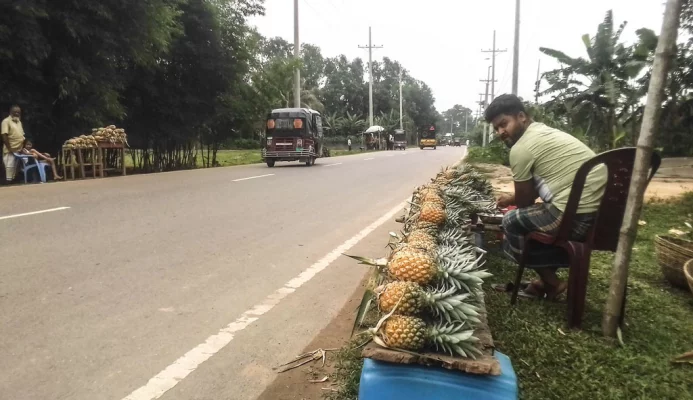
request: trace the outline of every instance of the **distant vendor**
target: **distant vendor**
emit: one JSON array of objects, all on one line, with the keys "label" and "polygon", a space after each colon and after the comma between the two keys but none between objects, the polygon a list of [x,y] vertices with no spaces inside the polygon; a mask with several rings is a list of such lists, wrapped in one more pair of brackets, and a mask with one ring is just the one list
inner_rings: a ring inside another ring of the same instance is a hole
[{"label": "distant vendor", "polygon": [[[492,124],[497,135],[510,149],[509,159],[514,183],[515,194],[501,196],[496,203],[500,209],[513,205],[518,207],[506,213],[502,223],[505,235],[503,246],[504,253],[514,261],[519,262],[524,244],[524,236],[533,231],[553,235],[557,234],[576,173],[583,163],[596,155],[592,150],[570,134],[532,120],[520,99],[514,95],[505,94],[498,97],[485,110],[485,120]],[[554,299],[567,290],[567,283],[559,279],[556,273],[558,267],[568,267],[567,254],[560,248],[535,244],[532,249],[526,266],[535,270],[541,279],[532,282],[520,292],[522,296]],[[607,169],[602,165],[593,169],[587,177],[571,232],[571,240],[583,241],[593,223],[604,192],[607,179]],[[538,196],[543,202],[534,203]]]},{"label": "distant vendor", "polygon": [[19,106],[14,105],[10,108],[9,116],[2,120],[0,127],[0,135],[2,139],[2,148],[3,162],[6,172],[6,180],[9,182],[13,180],[15,176],[16,160],[13,153],[20,152],[23,148],[25,140],[24,132],[21,120],[21,110]]}]

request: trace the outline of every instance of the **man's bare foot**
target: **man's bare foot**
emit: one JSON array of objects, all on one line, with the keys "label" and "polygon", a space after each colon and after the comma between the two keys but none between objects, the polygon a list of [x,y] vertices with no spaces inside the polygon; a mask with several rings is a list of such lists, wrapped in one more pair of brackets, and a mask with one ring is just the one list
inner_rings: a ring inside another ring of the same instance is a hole
[{"label": "man's bare foot", "polygon": [[557,297],[567,291],[568,285],[566,281],[560,281],[557,286],[553,286],[545,285],[544,287],[545,289],[546,299],[552,301],[557,299]]},{"label": "man's bare foot", "polygon": [[546,286],[544,282],[540,280],[533,280],[522,292],[528,295],[538,297],[544,297],[546,290]]}]

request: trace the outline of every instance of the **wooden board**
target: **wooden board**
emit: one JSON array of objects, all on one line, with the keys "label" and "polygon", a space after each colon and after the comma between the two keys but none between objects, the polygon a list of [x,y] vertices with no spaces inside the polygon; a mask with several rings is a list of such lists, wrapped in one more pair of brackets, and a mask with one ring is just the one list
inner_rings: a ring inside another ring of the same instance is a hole
[{"label": "wooden board", "polygon": [[457,370],[478,375],[490,375],[497,376],[501,374],[500,362],[493,355],[494,347],[491,333],[489,329],[485,312],[480,316],[481,322],[474,335],[480,339],[479,347],[483,354],[475,359],[458,357],[453,357],[449,355],[428,352],[420,355],[416,355],[382,347],[372,341],[363,349],[362,356],[368,358],[380,361],[402,364],[417,364],[435,367],[441,367],[452,370]]}]

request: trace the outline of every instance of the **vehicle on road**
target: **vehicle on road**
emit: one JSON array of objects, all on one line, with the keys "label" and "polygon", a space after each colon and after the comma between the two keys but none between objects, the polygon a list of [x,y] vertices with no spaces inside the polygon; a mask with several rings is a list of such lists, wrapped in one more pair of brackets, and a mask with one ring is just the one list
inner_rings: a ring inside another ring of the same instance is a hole
[{"label": "vehicle on road", "polygon": [[454,138],[453,142],[453,146],[457,147],[461,147],[461,138]]},{"label": "vehicle on road", "polygon": [[435,150],[438,144],[436,133],[436,129],[434,125],[432,125],[420,131],[419,136],[419,147],[423,150],[424,148],[431,147]]},{"label": "vehicle on road", "polygon": [[394,149],[397,150],[397,149],[406,150],[407,146],[406,134],[404,130],[399,129],[395,129],[394,134]]},{"label": "vehicle on road", "polygon": [[267,116],[265,145],[262,150],[262,158],[268,167],[274,167],[277,161],[298,161],[303,162],[308,166],[314,165],[317,158],[324,156],[323,130],[320,112],[306,108],[283,108],[274,110]]}]

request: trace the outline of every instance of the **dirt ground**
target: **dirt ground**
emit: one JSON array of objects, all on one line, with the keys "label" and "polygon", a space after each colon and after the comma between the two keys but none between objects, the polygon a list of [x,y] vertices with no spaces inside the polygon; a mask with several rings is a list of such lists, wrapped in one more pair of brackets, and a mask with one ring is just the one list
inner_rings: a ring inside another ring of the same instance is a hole
[{"label": "dirt ground", "polygon": [[[689,165],[682,165],[665,159],[662,166],[648,186],[645,196],[646,200],[657,198],[662,199],[670,198],[678,196],[686,192],[693,191],[693,167]],[[509,168],[501,165],[487,164],[477,164],[478,168],[484,173],[489,176],[491,183],[498,192],[513,193],[513,183],[510,170]]]},{"label": "dirt ground", "polygon": [[[334,351],[326,351],[325,366],[322,366],[322,361],[315,361],[291,370],[277,374],[275,381],[261,394],[258,400],[320,400],[326,392],[333,389],[333,382],[329,379],[323,382],[319,382],[332,374],[334,366]],[[356,310],[360,303],[367,284],[369,274],[366,274],[360,286],[356,289],[335,318],[322,330],[304,350],[304,353],[312,352],[319,349],[330,350],[341,348],[348,342],[356,314]],[[281,364],[292,360],[282,360],[277,363]]]}]

